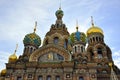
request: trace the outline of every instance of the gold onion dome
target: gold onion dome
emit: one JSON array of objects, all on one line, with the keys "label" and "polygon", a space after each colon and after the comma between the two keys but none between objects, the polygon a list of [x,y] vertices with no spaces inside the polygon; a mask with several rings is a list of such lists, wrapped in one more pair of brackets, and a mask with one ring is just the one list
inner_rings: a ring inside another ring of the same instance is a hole
[{"label": "gold onion dome", "polygon": [[38,47],[41,45],[41,38],[35,33],[37,24],[37,22],[35,22],[35,25],[34,32],[26,35],[24,38],[23,42],[25,46],[28,45],[32,45]]},{"label": "gold onion dome", "polygon": [[16,53],[18,45],[16,45],[16,48],[14,54],[10,55],[9,58],[9,63],[14,62],[17,60],[17,56]]},{"label": "gold onion dome", "polygon": [[9,61],[10,62],[15,62],[17,59],[17,57],[15,53],[11,55],[10,54]]},{"label": "gold onion dome", "polygon": [[1,76],[5,76],[7,71],[8,70],[4,69],[1,71]]},{"label": "gold onion dome", "polygon": [[92,33],[99,33],[103,34],[103,30],[100,28],[96,26],[94,26],[93,20],[91,16],[91,19],[92,25],[87,31],[87,36]]}]

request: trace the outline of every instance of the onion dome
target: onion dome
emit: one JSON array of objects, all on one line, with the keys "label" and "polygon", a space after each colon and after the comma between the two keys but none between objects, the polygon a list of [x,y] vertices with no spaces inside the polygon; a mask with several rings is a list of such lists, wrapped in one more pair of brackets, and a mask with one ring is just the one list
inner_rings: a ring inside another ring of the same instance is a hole
[{"label": "onion dome", "polygon": [[8,70],[4,69],[1,71],[1,76],[5,76],[7,71]]},{"label": "onion dome", "polygon": [[79,42],[87,43],[86,42],[86,37],[85,33],[81,32],[78,31],[78,27],[76,27],[77,31],[71,34],[69,38],[69,43],[72,44]]},{"label": "onion dome", "polygon": [[63,17],[64,13],[61,9],[60,7],[59,10],[57,10],[55,14],[58,19],[61,19]]},{"label": "onion dome", "polygon": [[36,27],[37,23],[36,22],[35,28],[33,33],[28,34],[25,36],[23,42],[25,47],[27,45],[32,45],[36,47],[39,47],[41,44],[41,38],[35,33],[36,29]]},{"label": "onion dome", "polygon": [[15,53],[11,55],[10,55],[9,60],[10,64],[12,62],[15,62],[17,59],[17,57]]},{"label": "onion dome", "polygon": [[87,36],[92,33],[99,33],[103,34],[103,30],[100,28],[96,26],[94,26],[93,20],[91,16],[92,26],[93,27],[90,27],[87,31]]},{"label": "onion dome", "polygon": [[16,62],[17,58],[16,52],[17,50],[18,45],[16,45],[16,48],[14,54],[10,55],[9,58],[9,63],[14,62]]}]

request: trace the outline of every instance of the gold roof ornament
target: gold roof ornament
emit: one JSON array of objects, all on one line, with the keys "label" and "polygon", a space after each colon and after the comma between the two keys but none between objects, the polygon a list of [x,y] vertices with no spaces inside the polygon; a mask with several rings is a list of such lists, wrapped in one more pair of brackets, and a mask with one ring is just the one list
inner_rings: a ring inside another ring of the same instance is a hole
[{"label": "gold roof ornament", "polygon": [[36,32],[37,22],[36,20],[35,22],[34,33]]},{"label": "gold roof ornament", "polygon": [[78,24],[78,20],[76,20],[76,29],[78,33],[78,27],[79,29]]},{"label": "gold roof ornament", "polygon": [[14,52],[14,54],[10,55],[9,60],[10,64],[12,62],[15,62],[17,60],[16,51],[17,53],[18,44],[16,44],[16,48]]},{"label": "gold roof ornament", "polygon": [[61,0],[60,1],[59,10],[61,10]]},{"label": "gold roof ornament", "polygon": [[1,76],[5,76],[7,71],[8,70],[4,69],[1,71]]},{"label": "gold roof ornament", "polygon": [[92,27],[90,27],[87,31],[87,36],[92,33],[99,33],[103,34],[103,30],[100,28],[94,25],[93,18],[91,15],[91,21]]},{"label": "gold roof ornament", "polygon": [[111,69],[111,71],[110,80],[118,80],[116,73],[114,71],[112,65],[113,67],[113,63],[111,62],[110,61],[109,65]]},{"label": "gold roof ornament", "polygon": [[91,15],[91,22],[93,28],[94,26],[93,15],[92,17]]}]

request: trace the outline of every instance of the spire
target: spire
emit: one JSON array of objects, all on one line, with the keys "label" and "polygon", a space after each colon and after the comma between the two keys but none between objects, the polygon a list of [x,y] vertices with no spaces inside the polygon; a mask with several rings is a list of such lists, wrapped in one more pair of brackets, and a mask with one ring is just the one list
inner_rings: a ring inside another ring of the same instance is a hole
[{"label": "spire", "polygon": [[37,21],[35,21],[34,33],[35,33],[37,25]]},{"label": "spire", "polygon": [[78,33],[78,20],[76,20],[76,29]]},{"label": "spire", "polygon": [[18,44],[16,44],[16,48],[14,52],[14,56],[16,54],[18,46]]},{"label": "spire", "polygon": [[109,65],[111,69],[111,71],[110,80],[118,80],[117,76],[114,71],[112,66],[113,66],[112,62],[110,62]]},{"label": "spire", "polygon": [[60,1],[59,9],[61,10],[61,0]]},{"label": "spire", "polygon": [[91,15],[91,22],[93,28],[94,26],[93,15],[92,17]]}]

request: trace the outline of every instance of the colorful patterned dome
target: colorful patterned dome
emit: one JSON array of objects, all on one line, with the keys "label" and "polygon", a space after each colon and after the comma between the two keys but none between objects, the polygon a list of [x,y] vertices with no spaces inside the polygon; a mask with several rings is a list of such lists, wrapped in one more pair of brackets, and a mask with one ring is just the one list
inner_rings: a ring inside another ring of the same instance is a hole
[{"label": "colorful patterned dome", "polygon": [[101,28],[94,26],[90,27],[87,31],[87,36],[92,33],[99,33],[103,34],[103,30]]},{"label": "colorful patterned dome", "polygon": [[57,17],[58,18],[62,18],[64,14],[62,10],[61,9],[60,7],[59,10],[57,10],[55,14]]},{"label": "colorful patterned dome", "polygon": [[77,32],[71,34],[69,38],[69,43],[72,44],[78,42],[82,42],[86,43],[86,35],[82,32],[77,31]]},{"label": "colorful patterned dome", "polygon": [[27,34],[24,39],[23,41],[24,45],[32,45],[38,47],[41,45],[41,39],[34,31],[33,33]]},{"label": "colorful patterned dome", "polygon": [[7,71],[8,70],[4,69],[1,71],[1,76],[5,76]]},{"label": "colorful patterned dome", "polygon": [[9,60],[10,64],[12,62],[15,62],[17,59],[17,57],[15,53],[11,55],[10,55]]}]

